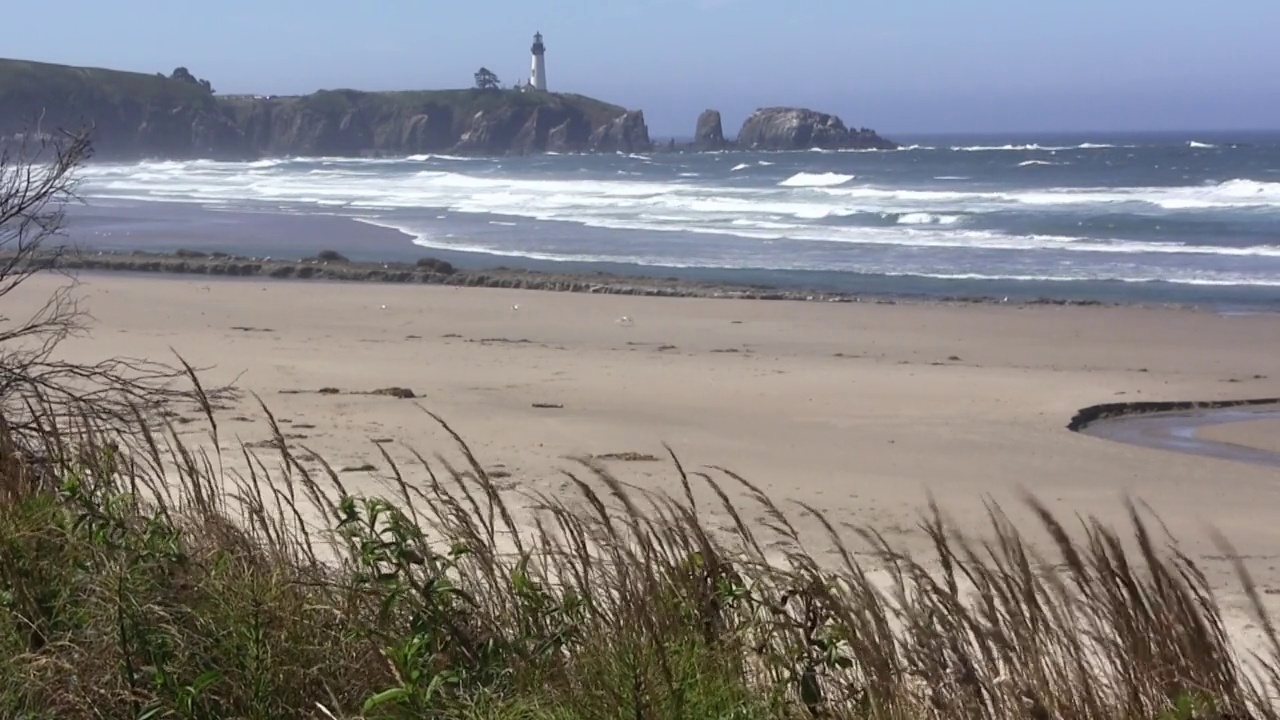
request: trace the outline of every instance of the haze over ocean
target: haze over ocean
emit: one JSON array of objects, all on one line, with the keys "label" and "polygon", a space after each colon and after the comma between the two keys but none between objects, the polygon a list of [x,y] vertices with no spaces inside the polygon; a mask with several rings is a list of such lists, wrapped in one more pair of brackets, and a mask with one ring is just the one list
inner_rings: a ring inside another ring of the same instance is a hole
[{"label": "haze over ocean", "polygon": [[[276,159],[245,163],[162,161],[89,167],[77,240],[96,247],[183,247],[181,227],[226,235],[220,247],[250,254],[270,254],[273,247],[234,238],[239,213],[337,216],[404,233],[403,251],[367,250],[365,258],[391,260],[443,254],[473,265],[510,265],[572,270],[608,269],[847,290],[930,295],[1001,295],[1269,304],[1280,298],[1280,133],[1197,134],[907,138],[902,150],[873,152],[732,153],[464,158],[434,155],[395,159]],[[354,258],[362,255],[360,247],[343,246]]]}]

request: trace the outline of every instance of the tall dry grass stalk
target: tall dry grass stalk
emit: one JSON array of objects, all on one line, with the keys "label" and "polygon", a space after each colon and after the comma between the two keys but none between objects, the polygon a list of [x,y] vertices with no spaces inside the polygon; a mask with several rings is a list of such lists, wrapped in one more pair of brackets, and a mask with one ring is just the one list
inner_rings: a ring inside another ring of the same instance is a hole
[{"label": "tall dry grass stalk", "polygon": [[[388,492],[379,498],[353,495],[333,468],[307,469],[263,406],[280,448],[275,458],[241,448],[242,473],[228,471],[223,457],[193,450],[174,430],[139,414],[130,432],[91,420],[42,428],[39,447],[22,446],[0,425],[0,714],[12,718],[404,718],[437,717],[604,718],[1172,718],[1274,718],[1280,650],[1269,622],[1272,653],[1247,667],[1232,650],[1208,582],[1190,558],[1164,545],[1135,506],[1125,535],[1094,520],[1069,531],[1046,507],[1030,501],[1053,544],[1041,551],[992,506],[988,542],[962,539],[934,508],[921,519],[935,549],[931,557],[910,557],[869,527],[848,538],[812,507],[842,563],[827,569],[805,550],[789,515],[750,481],[720,467],[692,473],[671,456],[683,490],[679,498],[630,487],[590,461],[569,472],[573,497],[523,496],[499,488],[445,420],[432,416],[455,439],[467,466],[418,455],[414,473],[383,455]],[[708,530],[697,497],[714,497],[731,530]],[[215,413],[191,372],[215,442],[220,444]],[[1262,611],[1256,591],[1241,567],[1244,589]],[[738,492],[753,498],[748,508],[730,500]]]}]

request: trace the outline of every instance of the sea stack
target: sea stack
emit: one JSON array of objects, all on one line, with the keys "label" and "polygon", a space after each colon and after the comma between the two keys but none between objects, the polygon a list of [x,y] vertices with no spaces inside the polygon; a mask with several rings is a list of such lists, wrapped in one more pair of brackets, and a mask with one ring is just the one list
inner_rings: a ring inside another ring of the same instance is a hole
[{"label": "sea stack", "polygon": [[725,149],[726,143],[723,132],[722,120],[720,112],[709,108],[699,116],[695,130],[694,143],[695,149],[701,151],[715,151]]}]

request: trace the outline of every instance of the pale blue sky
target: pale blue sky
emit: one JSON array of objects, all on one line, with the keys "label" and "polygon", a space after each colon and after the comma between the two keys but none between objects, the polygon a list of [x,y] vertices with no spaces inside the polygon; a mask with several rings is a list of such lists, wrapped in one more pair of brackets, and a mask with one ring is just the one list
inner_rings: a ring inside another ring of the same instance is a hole
[{"label": "pale blue sky", "polygon": [[528,49],[535,29],[546,34],[549,86],[644,109],[654,135],[690,135],[697,114],[708,106],[723,110],[729,134],[758,105],[803,105],[840,114],[846,122],[892,133],[926,132],[1280,128],[1280,0],[551,0],[220,0],[197,2],[146,0],[61,0],[54,5],[29,1],[6,3],[0,56],[151,72],[185,65],[221,92],[298,93],[323,88],[400,89],[466,86],[479,65],[490,67],[506,84],[528,74]]}]

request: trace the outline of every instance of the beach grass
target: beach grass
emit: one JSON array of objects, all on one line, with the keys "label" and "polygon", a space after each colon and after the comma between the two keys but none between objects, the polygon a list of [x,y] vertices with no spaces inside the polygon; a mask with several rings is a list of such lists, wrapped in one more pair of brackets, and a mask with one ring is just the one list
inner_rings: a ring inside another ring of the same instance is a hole
[{"label": "beach grass", "polygon": [[[870,528],[845,530],[813,508],[801,508],[830,531],[829,547],[806,551],[789,514],[747,480],[722,469],[687,470],[670,458],[684,495],[674,498],[629,487],[589,460],[567,472],[575,493],[553,498],[499,487],[456,434],[461,468],[436,455],[402,469],[384,451],[382,496],[353,494],[323,461],[305,462],[276,429],[277,453],[260,456],[242,448],[243,473],[226,470],[232,459],[200,452],[174,428],[139,413],[135,428],[97,427],[91,420],[43,428],[37,444],[0,428],[0,718],[629,718],[1137,718],[1177,720],[1273,717],[1279,652],[1247,662],[1232,651],[1217,603],[1202,572],[1163,538],[1137,508],[1123,533],[1089,520],[1068,528],[1035,503],[1051,552],[1042,557],[994,506],[985,542],[961,540],[935,509],[920,518],[936,552],[909,558]],[[220,443],[215,411],[204,401],[213,448]],[[730,530],[708,528],[709,510],[729,519]],[[1244,573],[1245,592],[1262,605]]]}]

